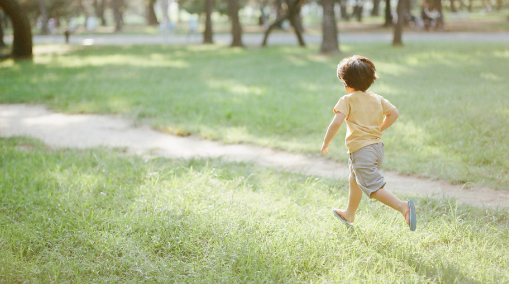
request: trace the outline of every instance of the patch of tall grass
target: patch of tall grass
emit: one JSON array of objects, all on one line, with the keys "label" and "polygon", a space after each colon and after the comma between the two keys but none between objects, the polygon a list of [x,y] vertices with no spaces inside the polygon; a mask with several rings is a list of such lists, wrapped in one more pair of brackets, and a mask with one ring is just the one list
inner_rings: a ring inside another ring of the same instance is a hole
[{"label": "patch of tall grass", "polygon": [[31,282],[35,283],[64,282],[88,283],[107,282],[135,283],[170,282],[202,283],[277,282],[281,283],[300,282],[351,283],[356,282],[399,283],[502,283],[509,282],[508,211],[457,206],[453,199],[415,198],[418,216],[418,231],[410,232],[402,215],[375,201],[364,199],[358,212],[355,230],[349,230],[332,215],[331,208],[345,206],[347,202],[347,182],[291,174],[241,163],[226,163],[219,160],[197,160],[185,161],[162,159],[149,160],[125,154],[121,149],[61,150],[49,149],[35,140],[12,138],[0,140],[0,283]]}]

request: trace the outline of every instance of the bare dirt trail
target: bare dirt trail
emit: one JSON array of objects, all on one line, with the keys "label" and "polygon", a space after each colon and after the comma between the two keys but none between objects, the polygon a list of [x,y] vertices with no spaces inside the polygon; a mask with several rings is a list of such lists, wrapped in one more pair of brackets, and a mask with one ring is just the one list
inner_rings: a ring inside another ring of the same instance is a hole
[{"label": "bare dirt trail", "polygon": [[[126,147],[130,152],[140,155],[152,155],[170,158],[221,158],[227,161],[233,161],[254,162],[267,167],[308,175],[313,175],[331,178],[347,178],[349,173],[347,165],[319,157],[313,157],[249,145],[225,145],[217,142],[205,140],[193,137],[179,137],[155,131],[146,126],[134,128],[130,122],[118,116],[108,115],[70,115],[51,112],[42,106],[20,105],[0,105],[0,137],[26,136],[36,138],[53,147],[87,148],[100,146],[115,147]],[[389,171],[384,171],[387,181],[387,188],[396,193],[402,193],[420,195],[428,195],[440,198],[444,196],[457,198],[459,202],[478,206],[501,207],[509,208],[509,190],[496,190],[478,187],[467,189],[441,181],[402,175]]]}]

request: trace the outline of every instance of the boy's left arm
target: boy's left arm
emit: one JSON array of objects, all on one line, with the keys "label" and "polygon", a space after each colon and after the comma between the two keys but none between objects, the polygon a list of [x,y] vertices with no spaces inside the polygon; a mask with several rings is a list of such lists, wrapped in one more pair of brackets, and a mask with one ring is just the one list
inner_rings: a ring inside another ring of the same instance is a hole
[{"label": "boy's left arm", "polygon": [[346,115],[340,112],[337,112],[334,118],[330,124],[328,128],[327,132],[324,138],[324,141],[321,150],[323,154],[327,154],[328,152],[328,147],[331,143],[332,140],[339,130],[342,124],[346,117]]},{"label": "boy's left arm", "polygon": [[381,126],[381,131],[383,131],[390,127],[395,121],[399,116],[399,113],[397,109],[395,108],[387,114]]}]

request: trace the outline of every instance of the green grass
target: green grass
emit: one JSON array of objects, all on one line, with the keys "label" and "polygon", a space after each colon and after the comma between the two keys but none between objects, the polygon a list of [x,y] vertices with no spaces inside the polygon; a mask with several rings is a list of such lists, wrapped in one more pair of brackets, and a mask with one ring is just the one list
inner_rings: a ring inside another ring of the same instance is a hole
[{"label": "green grass", "polygon": [[248,164],[226,163],[219,160],[201,160],[183,161],[163,159],[148,160],[126,154],[121,150],[96,149],[86,150],[57,150],[48,148],[35,140],[11,138],[0,140],[0,283],[142,283],[219,283],[293,283],[297,282],[346,283],[509,283],[508,212],[460,206],[448,199],[415,198],[419,220],[417,232],[408,231],[402,215],[375,201],[364,199],[361,203],[356,220],[356,230],[349,230],[332,215],[331,208],[346,206],[348,183],[281,172]]},{"label": "green grass", "polygon": [[[336,76],[336,65],[342,57],[358,53],[367,56],[375,62],[380,79],[370,89],[386,97],[399,108],[400,118],[383,136],[386,147],[385,168],[405,173],[447,180],[454,183],[471,183],[505,189],[509,187],[509,98],[506,94],[509,84],[505,77],[509,63],[509,48],[503,43],[430,43],[408,43],[404,48],[393,48],[387,43],[355,44],[341,45],[343,55],[333,58],[325,58],[316,54],[316,47],[304,48],[289,46],[270,47],[265,49],[232,49],[222,46],[138,46],[90,47],[39,46],[33,63],[0,62],[0,103],[31,103],[44,104],[57,111],[72,113],[121,113],[138,124],[147,123],[157,129],[180,135],[195,135],[228,143],[250,143],[298,152],[318,154],[325,131],[333,115],[331,110],[337,101],[345,92]],[[344,125],[332,145],[330,158],[346,161],[344,142]]]}]

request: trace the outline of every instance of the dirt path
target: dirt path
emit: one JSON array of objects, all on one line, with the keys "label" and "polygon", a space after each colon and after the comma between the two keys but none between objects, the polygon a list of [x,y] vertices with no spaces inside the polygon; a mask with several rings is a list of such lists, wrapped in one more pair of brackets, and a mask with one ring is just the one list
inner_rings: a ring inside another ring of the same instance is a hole
[{"label": "dirt path", "polygon": [[[220,157],[228,161],[235,161],[254,162],[267,167],[309,175],[314,175],[332,178],[348,178],[348,172],[347,165],[318,157],[312,157],[249,145],[226,145],[193,137],[179,137],[155,131],[147,127],[133,127],[130,122],[117,116],[107,115],[69,115],[50,112],[42,106],[16,105],[0,105],[0,137],[25,136],[37,138],[53,147],[63,147],[84,148],[100,146],[117,147],[126,147],[130,152],[141,155],[151,155],[173,158],[190,158],[194,157],[213,158]],[[450,184],[446,182],[408,176],[404,176],[388,171],[383,171],[388,182],[387,187],[394,192],[421,195],[429,195],[439,198],[446,196],[458,198],[459,202],[480,206],[501,207],[509,207],[509,191],[480,188],[463,189],[459,186]]]}]

